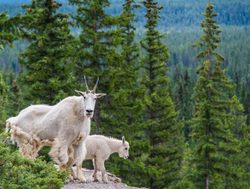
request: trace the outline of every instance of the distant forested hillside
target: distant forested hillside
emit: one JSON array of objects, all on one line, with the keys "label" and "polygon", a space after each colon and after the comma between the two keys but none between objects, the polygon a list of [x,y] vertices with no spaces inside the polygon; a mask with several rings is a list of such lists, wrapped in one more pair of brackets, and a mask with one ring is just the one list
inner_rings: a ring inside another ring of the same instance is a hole
[{"label": "distant forested hillside", "polygon": [[[178,27],[195,25],[199,25],[202,18],[202,13],[206,4],[207,0],[158,0],[159,4],[164,7],[161,13],[160,28],[166,28],[171,26]],[[246,0],[239,1],[237,0],[228,0],[224,1],[218,0],[211,1],[215,4],[216,10],[218,14],[218,20],[219,24],[232,25],[246,25],[250,24],[250,1]],[[0,12],[6,11],[13,15],[22,12],[21,5],[25,3],[30,2],[30,0],[0,0]],[[123,0],[111,0],[111,6],[106,10],[110,14],[118,14],[121,12]],[[143,15],[145,11],[142,7],[136,10],[138,26],[142,28],[145,21]],[[74,12],[75,9],[69,5],[67,0],[61,0],[64,6],[60,9],[64,12]],[[136,0],[139,2],[141,0]]]},{"label": "distant forested hillside", "polygon": [[[195,68],[197,64],[197,60],[195,56],[195,51],[192,47],[193,44],[197,39],[200,33],[199,25],[203,16],[202,14],[207,1],[205,0],[158,0],[159,4],[163,7],[158,27],[161,32],[167,33],[166,42],[169,45],[171,54],[170,63],[173,66],[178,64],[182,67],[186,67]],[[213,0],[218,16],[218,22],[223,26],[221,51],[226,59],[225,63],[227,67],[227,71],[231,78],[235,79],[236,71],[239,78],[244,79],[250,71],[249,64],[250,57],[249,53],[250,33],[250,1],[246,0],[239,1],[237,0],[229,0],[225,1],[217,0]],[[21,50],[25,48],[25,43],[21,41],[15,43],[14,48],[6,48],[0,55],[1,68],[5,70],[13,70],[17,73],[19,72],[18,55]],[[4,12],[6,11],[11,15],[21,14],[25,11],[21,7],[22,4],[29,3],[31,0],[1,0],[0,5],[0,12]],[[144,32],[145,16],[144,18],[145,9],[141,6],[135,10],[137,23],[136,24],[137,40],[140,40]],[[117,15],[121,14],[123,0],[110,0],[111,4],[106,10],[108,14]],[[75,13],[75,8],[66,0],[59,1],[64,5],[58,10],[68,13]],[[77,30],[74,28],[71,30],[75,33]],[[137,2],[141,5],[139,0]]]}]

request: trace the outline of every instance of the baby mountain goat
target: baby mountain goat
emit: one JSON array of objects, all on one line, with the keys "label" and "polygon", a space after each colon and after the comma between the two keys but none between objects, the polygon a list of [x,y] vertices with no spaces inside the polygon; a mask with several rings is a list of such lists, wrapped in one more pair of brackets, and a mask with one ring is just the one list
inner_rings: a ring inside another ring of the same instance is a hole
[{"label": "baby mountain goat", "polygon": [[129,143],[124,139],[126,138],[122,137],[122,140],[114,139],[116,138],[111,138],[100,135],[92,135],[87,137],[85,141],[87,153],[86,154],[85,160],[90,160],[90,158],[93,162],[94,170],[93,176],[95,181],[99,181],[97,179],[97,171],[101,171],[102,175],[102,181],[106,183],[108,182],[107,174],[106,174],[104,162],[108,159],[110,155],[114,153],[118,153],[121,158],[127,159],[129,155]]}]

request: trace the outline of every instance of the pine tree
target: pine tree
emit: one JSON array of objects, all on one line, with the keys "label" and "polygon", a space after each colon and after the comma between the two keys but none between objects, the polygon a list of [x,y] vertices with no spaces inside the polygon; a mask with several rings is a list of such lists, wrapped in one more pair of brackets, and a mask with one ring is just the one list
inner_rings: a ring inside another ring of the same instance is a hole
[{"label": "pine tree", "polygon": [[233,160],[239,152],[239,142],[232,132],[232,123],[230,119],[232,115],[229,110],[231,110],[233,85],[227,78],[222,68],[223,57],[217,52],[220,42],[220,32],[219,27],[214,19],[217,15],[214,10],[213,6],[209,1],[204,15],[205,17],[201,24],[204,33],[201,37],[196,46],[201,47],[201,50],[197,57],[204,61],[198,68],[198,80],[196,84],[194,97],[195,101],[195,111],[192,123],[192,136],[194,148],[193,155],[194,153],[193,162],[196,168],[193,179],[196,188],[235,188],[233,184],[239,177],[239,169],[235,170],[236,166]]},{"label": "pine tree", "polygon": [[249,170],[250,164],[249,154],[250,150],[250,128],[246,123],[247,117],[244,113],[244,107],[240,102],[237,97],[238,96],[233,96],[231,99],[231,107],[230,112],[229,123],[235,137],[238,139],[237,144],[240,150],[238,151],[237,155],[234,155],[231,160],[231,166],[226,165],[233,170],[230,171],[233,172],[237,171],[237,182],[236,180],[229,177],[226,181],[225,183],[227,184],[227,188],[246,188],[249,186],[250,182],[250,168]]},{"label": "pine tree", "polygon": [[193,90],[193,84],[190,77],[189,71],[187,68],[183,70],[180,66],[176,65],[172,82],[174,87],[173,88],[172,94],[174,98],[176,106],[176,108],[179,112],[178,117],[179,120],[183,120],[184,122],[184,133],[186,138],[189,139],[190,129],[190,125],[189,123],[192,117],[193,102],[192,98]]},{"label": "pine tree", "polygon": [[224,61],[224,59],[216,50],[218,47],[220,43],[220,35],[221,31],[217,23],[214,19],[217,15],[214,10],[214,8],[210,1],[210,0],[208,2],[208,4],[204,14],[204,19],[201,23],[201,27],[203,28],[204,35],[202,35],[195,45],[193,46],[195,47],[200,47],[200,51],[196,57],[202,60],[216,61],[220,63]]},{"label": "pine tree", "polygon": [[6,82],[8,86],[8,104],[6,109],[8,116],[10,116],[17,115],[17,114],[23,107],[23,98],[22,93],[20,88],[20,84],[17,80],[16,77],[13,72],[11,72],[6,74]]},{"label": "pine tree", "polygon": [[1,131],[3,127],[4,129],[4,125],[6,118],[7,111],[6,113],[5,109],[7,104],[7,86],[3,78],[3,75],[1,71],[0,74],[0,108],[1,106],[0,111],[0,131]]},{"label": "pine tree", "polygon": [[180,180],[175,188],[182,189],[186,188],[189,189],[195,189],[194,181],[193,183],[192,180],[192,174],[194,171],[194,165],[191,160],[193,156],[191,146],[190,144],[186,143],[184,149],[183,156],[183,160],[182,162],[180,176],[181,174],[181,180]]},{"label": "pine tree", "polygon": [[[84,75],[89,76],[95,77],[102,76],[104,71],[107,67],[109,63],[109,58],[112,59],[111,55],[114,49],[113,48],[114,41],[113,39],[115,31],[110,28],[114,27],[117,18],[106,14],[105,10],[110,4],[108,0],[95,0],[91,1],[85,0],[70,0],[69,2],[73,5],[77,6],[77,14],[73,18],[75,23],[81,30],[78,41],[76,43],[76,50],[77,54],[76,61],[77,64],[76,71],[78,81],[83,81]],[[94,86],[94,79],[92,83]]]},{"label": "pine tree", "polygon": [[101,120],[104,127],[102,131],[105,135],[119,137],[119,138],[124,135],[132,147],[129,160],[125,161],[120,158],[113,156],[110,161],[107,162],[107,169],[120,176],[126,183],[141,186],[146,185],[146,167],[141,158],[147,154],[148,148],[148,144],[145,139],[145,135],[143,131],[143,105],[142,101],[144,94],[143,90],[140,86],[138,81],[139,71],[139,50],[138,45],[135,41],[135,15],[133,13],[138,6],[134,0],[125,0],[122,12],[119,19],[119,26],[118,30],[119,34],[121,51],[120,51],[116,61],[110,64],[107,73],[110,80],[108,84],[109,98],[110,103],[107,105],[103,114],[105,117]]},{"label": "pine tree", "polygon": [[243,93],[242,91],[243,95],[242,94],[243,98],[244,111],[247,116],[247,125],[250,125],[250,77],[246,77],[244,85],[242,88],[243,88]]},{"label": "pine tree", "polygon": [[[69,2],[73,5],[77,6],[77,12],[76,16],[73,16],[76,25],[81,29],[79,37],[75,44],[75,52],[76,55],[75,60],[76,64],[75,73],[77,77],[79,84],[84,83],[84,75],[91,79],[88,80],[89,86],[94,86],[95,81],[97,77],[100,77],[100,81],[98,85],[98,90],[104,92],[108,94],[105,98],[108,105],[109,103],[109,82],[112,82],[111,78],[108,78],[108,72],[109,67],[116,63],[119,64],[119,55],[116,50],[117,45],[119,45],[119,38],[117,35],[120,33],[116,30],[117,26],[118,17],[108,15],[105,11],[105,8],[109,7],[110,4],[108,0],[70,0]],[[105,103],[100,104],[97,102],[95,109],[94,121],[96,126],[92,127],[92,131],[100,132],[101,122],[101,110],[100,106]]]},{"label": "pine tree", "polygon": [[[18,31],[16,26],[15,28],[15,22],[16,24],[17,20],[16,18],[9,18],[7,14],[5,13],[0,13],[0,53],[5,46],[10,45],[11,45],[14,40],[17,39]],[[4,126],[7,115],[8,112],[6,111],[8,102],[8,87],[4,80],[2,71],[1,73],[0,71],[0,132]]]},{"label": "pine tree", "polygon": [[9,18],[7,14],[5,13],[0,13],[0,46],[0,50],[1,50],[7,45],[11,45],[11,44],[17,37],[18,31],[14,24],[16,23],[17,19],[13,18]]},{"label": "pine tree", "polygon": [[29,40],[30,44],[22,54],[20,58],[20,64],[24,67],[21,80],[25,87],[23,88],[24,94],[28,103],[47,103],[52,104],[74,92],[73,87],[74,79],[72,71],[71,59],[69,58],[71,54],[71,43],[72,37],[70,33],[69,26],[68,16],[57,12],[57,9],[62,5],[54,0],[33,0],[31,4],[24,6],[26,13],[20,18],[21,22],[20,25],[22,32],[22,38]]},{"label": "pine tree", "polygon": [[159,14],[162,8],[158,4],[156,1],[151,0],[142,1],[146,8],[146,12],[145,16],[147,20],[145,27],[146,29],[146,35],[141,44],[144,50],[145,55],[142,60],[143,64],[143,72],[142,85],[146,90],[144,102],[145,104],[145,111],[146,133],[150,143],[150,150],[148,158],[146,162],[148,169],[149,184],[150,188],[171,188],[175,186],[180,178],[179,176],[182,153],[182,134],[180,125],[177,121],[177,115],[171,98],[169,92],[169,82],[167,76],[167,69],[166,64],[169,56],[167,47],[161,42],[162,36],[157,29],[157,25],[159,18]]},{"label": "pine tree", "polygon": [[138,98],[139,88],[137,80],[138,76],[138,64],[139,52],[138,47],[134,40],[135,34],[135,29],[133,25],[134,19],[134,14],[132,13],[134,4],[134,2],[130,0],[124,2],[123,11],[120,17],[119,37],[121,42],[120,46],[121,50],[117,57],[117,61],[109,64],[108,72],[107,73],[110,80],[108,84],[109,100],[113,102],[108,104],[108,108],[105,112],[105,116],[104,123],[107,122],[106,124],[110,128],[102,131],[109,135],[122,136],[123,134],[127,134],[129,128],[133,128],[134,123],[135,125],[134,119],[138,118],[137,111],[139,101],[137,104]]}]

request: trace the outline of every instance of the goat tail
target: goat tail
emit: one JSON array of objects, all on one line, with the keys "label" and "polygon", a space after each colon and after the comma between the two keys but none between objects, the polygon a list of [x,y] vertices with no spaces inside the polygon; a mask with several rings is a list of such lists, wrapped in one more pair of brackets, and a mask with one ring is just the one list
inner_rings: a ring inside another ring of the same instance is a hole
[{"label": "goat tail", "polygon": [[11,122],[8,120],[6,120],[5,131],[5,133],[9,133],[11,130]]},{"label": "goat tail", "polygon": [[[5,129],[5,133],[7,136],[7,141],[13,144],[14,146],[15,142],[15,141],[13,133],[12,134],[13,130],[12,127],[13,125],[9,119],[7,121],[6,119]],[[10,132],[11,136],[9,136],[9,134]]]}]

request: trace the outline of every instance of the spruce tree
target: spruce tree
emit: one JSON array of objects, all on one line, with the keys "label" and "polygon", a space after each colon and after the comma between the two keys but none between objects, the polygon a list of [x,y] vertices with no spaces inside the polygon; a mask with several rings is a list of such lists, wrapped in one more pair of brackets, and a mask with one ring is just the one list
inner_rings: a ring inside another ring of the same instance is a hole
[{"label": "spruce tree", "polygon": [[33,0],[30,5],[25,5],[24,7],[26,11],[24,15],[20,19],[20,27],[22,31],[22,38],[26,39],[30,42],[24,53],[21,54],[20,63],[23,67],[23,71],[21,79],[24,86],[23,88],[25,93],[26,100],[30,103],[47,103],[52,104],[74,92],[72,66],[70,57],[71,53],[71,43],[72,37],[70,33],[69,26],[68,16],[58,12],[58,8],[62,5],[54,0]]},{"label": "spruce tree", "polygon": [[4,124],[6,119],[7,111],[6,113],[7,97],[7,86],[3,78],[3,75],[1,71],[0,74],[0,108],[1,106],[0,111],[0,133],[4,127]]},{"label": "spruce tree", "polygon": [[[89,86],[94,86],[95,80],[100,76],[100,82],[99,82],[97,90],[104,92],[108,94],[105,98],[108,105],[109,103],[109,84],[112,80],[108,77],[109,67],[110,65],[115,63],[119,64],[119,56],[117,53],[116,48],[119,43],[119,39],[117,29],[116,31],[117,25],[118,17],[108,15],[105,10],[110,4],[108,0],[68,0],[71,4],[76,6],[77,10],[76,15],[72,17],[75,23],[80,29],[80,34],[78,38],[75,43],[75,63],[76,61],[75,72],[79,84],[84,83],[84,76],[87,76],[88,80]],[[95,109],[94,121],[96,126],[92,127],[92,131],[100,132],[101,122],[101,111],[99,110],[104,109],[99,107],[105,103],[100,104],[97,102]]]},{"label": "spruce tree", "polygon": [[197,58],[201,59],[202,60],[216,61],[216,62],[220,63],[224,61],[224,58],[215,50],[218,48],[221,41],[220,36],[221,31],[218,25],[217,26],[217,21],[213,18],[217,17],[217,13],[214,11],[214,7],[209,0],[204,14],[204,19],[201,23],[201,27],[202,27],[204,33],[197,42],[194,46],[194,47],[198,47],[200,51],[198,53]]},{"label": "spruce tree", "polygon": [[239,177],[239,170],[233,160],[237,157],[236,154],[239,153],[239,142],[232,132],[232,123],[230,119],[233,115],[230,111],[232,108],[232,96],[233,86],[226,76],[222,67],[223,57],[217,52],[220,42],[220,37],[219,35],[221,32],[215,20],[216,14],[213,6],[209,0],[204,15],[205,17],[201,24],[204,33],[196,45],[201,49],[197,56],[204,62],[198,67],[198,80],[196,84],[194,97],[195,103],[195,110],[192,122],[192,136],[194,148],[193,154],[194,154],[193,160],[196,170],[193,174],[193,181],[196,187],[200,189],[203,188],[235,188],[233,184]]},{"label": "spruce tree", "polygon": [[239,149],[236,155],[232,156],[231,163],[230,161],[231,166],[227,165],[227,167],[232,169],[231,172],[237,172],[237,180],[230,177],[226,178],[225,185],[226,183],[226,188],[239,188],[239,189],[248,187],[250,183],[250,168],[249,170],[250,165],[250,161],[249,157],[250,153],[250,128],[246,123],[247,117],[244,113],[244,107],[240,102],[237,97],[238,96],[233,96],[231,99],[231,104],[229,121],[228,121],[235,137],[238,139],[237,144]]},{"label": "spruce tree", "polygon": [[144,93],[138,81],[139,71],[139,50],[138,45],[135,41],[135,34],[136,30],[134,26],[135,22],[135,16],[134,11],[138,6],[134,0],[125,0],[122,12],[119,18],[119,29],[118,27],[120,46],[121,50],[117,60],[109,65],[107,74],[111,81],[108,83],[109,99],[110,103],[106,107],[103,114],[105,116],[102,120],[102,124],[106,127],[102,129],[102,133],[120,138],[123,134],[132,147],[130,151],[130,158],[126,161],[123,160],[117,157],[112,157],[110,161],[106,163],[108,169],[121,177],[126,183],[139,186],[145,186],[146,182],[146,167],[143,163],[143,157],[147,155],[148,149],[148,143],[145,139],[145,135],[143,129],[143,105],[142,101]]},{"label": "spruce tree", "polygon": [[10,72],[6,74],[6,82],[8,86],[8,104],[6,109],[7,113],[9,116],[16,115],[23,107],[23,98],[21,89],[20,84],[17,80],[16,77],[13,72]]},{"label": "spruce tree", "polygon": [[182,156],[182,144],[183,140],[182,137],[181,126],[177,121],[177,115],[171,98],[169,92],[169,80],[167,76],[167,69],[166,64],[169,57],[168,50],[165,44],[161,41],[163,36],[157,29],[157,25],[159,18],[159,14],[162,9],[155,0],[146,0],[142,2],[146,8],[146,12],[145,16],[147,20],[145,25],[146,31],[145,37],[141,42],[142,48],[143,46],[145,56],[142,60],[143,68],[143,73],[142,84],[146,91],[144,100],[145,106],[145,129],[150,145],[150,149],[148,159],[145,161],[148,168],[149,186],[151,188],[170,188],[175,187],[180,178],[179,175]]},{"label": "spruce tree", "polygon": [[[16,26],[15,25],[16,21],[17,23],[17,18],[9,18],[7,14],[5,13],[0,13],[0,53],[5,46],[10,45],[11,45],[13,41],[17,39],[18,31]],[[8,87],[5,81],[4,80],[3,74],[4,73],[0,72],[0,132],[4,126],[6,118],[7,118],[8,110],[7,112],[8,102]]]},{"label": "spruce tree", "polygon": [[[85,0],[68,0],[71,4],[76,6],[77,10],[77,14],[72,16],[76,26],[80,28],[80,33],[79,38],[75,45],[77,54],[76,59],[76,72],[78,81],[84,81],[84,75],[89,76],[95,77],[102,76],[104,71],[107,67],[113,51],[113,45],[114,43],[113,38],[114,30],[110,29],[116,24],[116,18],[107,14],[105,11],[105,8],[109,7],[110,4],[108,0],[95,0],[91,1]],[[93,78],[93,82],[89,81],[93,86],[95,81]],[[102,82],[102,80],[99,81]]]},{"label": "spruce tree", "polygon": [[11,44],[17,37],[18,31],[14,24],[18,21],[17,20],[16,18],[9,18],[7,14],[5,13],[0,13],[0,50],[1,50],[7,45],[11,45]]},{"label": "spruce tree", "polygon": [[193,102],[192,98],[193,90],[193,83],[191,80],[190,74],[188,69],[187,68],[183,69],[179,67],[181,66],[176,65],[172,83],[173,83],[173,88],[172,95],[173,95],[176,106],[176,108],[179,112],[178,117],[179,120],[183,120],[184,122],[184,132],[186,139],[189,139],[190,129],[190,125],[189,123],[192,117]]},{"label": "spruce tree", "polygon": [[135,5],[133,1],[127,0],[123,6],[123,11],[119,19],[120,21],[119,34],[121,51],[118,55],[116,61],[109,64],[107,76],[111,80],[107,83],[109,94],[109,100],[113,102],[108,104],[108,108],[105,112],[105,116],[104,123],[108,122],[107,123],[109,129],[102,131],[109,135],[113,134],[118,137],[124,134],[128,134],[128,129],[134,126],[136,119],[140,116],[135,112],[138,112],[138,103],[140,104],[139,99],[138,101],[139,85],[137,80],[138,76],[138,70],[139,54],[138,45],[134,42],[135,33],[135,29],[133,25],[134,21],[134,15],[132,12]]},{"label": "spruce tree", "polygon": [[243,88],[243,93],[242,91],[243,95],[242,94],[243,98],[244,111],[247,116],[247,125],[250,125],[250,77],[246,77],[245,82],[242,88]]}]

